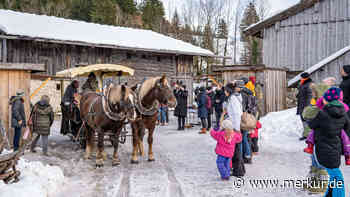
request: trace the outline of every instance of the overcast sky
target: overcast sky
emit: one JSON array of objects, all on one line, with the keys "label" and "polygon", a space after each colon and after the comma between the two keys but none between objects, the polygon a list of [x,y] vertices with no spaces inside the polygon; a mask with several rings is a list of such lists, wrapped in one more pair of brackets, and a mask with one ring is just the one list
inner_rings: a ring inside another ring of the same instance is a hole
[{"label": "overcast sky", "polygon": [[[270,4],[271,8],[271,13],[274,13],[280,10],[282,10],[289,7],[294,4],[300,1],[298,0],[268,0]],[[180,11],[181,9],[182,5],[182,1],[183,2],[187,0],[162,0],[166,9],[166,15],[168,15],[168,9],[169,5],[172,7],[177,7]],[[234,1],[238,1],[236,0],[231,0]],[[250,0],[245,0],[248,1]]]}]

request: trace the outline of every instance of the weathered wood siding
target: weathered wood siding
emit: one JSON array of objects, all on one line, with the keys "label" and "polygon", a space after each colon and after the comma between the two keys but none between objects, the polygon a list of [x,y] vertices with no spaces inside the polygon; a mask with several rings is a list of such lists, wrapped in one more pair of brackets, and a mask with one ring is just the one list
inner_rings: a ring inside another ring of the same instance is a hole
[{"label": "weathered wood siding", "polygon": [[342,66],[347,64],[348,66],[350,63],[350,52],[348,52],[343,55],[324,66],[316,72],[311,75],[311,78],[315,81],[313,82],[319,83],[323,80],[328,77],[335,77],[337,80],[337,85],[338,83],[339,85],[342,80],[340,72],[340,70]]},{"label": "weathered wood siding", "polygon": [[255,71],[226,71],[222,73],[222,77],[223,79],[225,84],[226,84],[235,80],[237,80],[243,77],[245,77],[249,78],[251,76],[256,76],[256,75]]},{"label": "weathered wood siding", "polygon": [[287,89],[286,72],[284,71],[272,70],[266,70],[263,72],[264,76],[263,79],[265,80],[264,87],[264,96],[265,108],[265,112],[273,112],[280,111],[286,109],[287,105],[286,103]]},{"label": "weathered wood siding", "polygon": [[[37,42],[26,40],[8,40],[7,44],[8,50],[8,62],[35,63],[44,63],[46,66],[47,74],[53,75],[58,71],[74,67],[78,64],[89,64],[104,63],[121,64],[135,69],[135,76],[130,79],[132,81],[139,81],[145,78],[163,75],[166,75],[170,77],[176,75],[176,59],[175,55],[160,54],[145,52],[140,52],[103,48],[97,48],[82,46]],[[192,64],[192,56],[179,56],[177,57],[188,64]]]},{"label": "weathered wood siding", "polygon": [[270,67],[275,67],[279,68],[286,67],[291,71],[302,71],[317,63],[337,51],[349,45],[350,45],[350,0],[321,0],[312,7],[301,12],[282,21],[278,22],[274,25],[264,30],[263,51],[263,63]]},{"label": "weathered wood siding", "polygon": [[255,76],[258,83],[263,84],[263,99],[262,103],[263,103],[262,109],[263,115],[270,112],[274,112],[286,109],[287,105],[286,100],[287,92],[287,88],[286,71],[271,69],[263,69],[265,70],[251,71],[223,71],[222,75],[225,82],[229,82],[235,80],[245,77]]},{"label": "weathered wood siding", "polygon": [[1,117],[0,117],[3,122],[5,128],[9,133],[10,144],[14,141],[12,140],[13,136],[13,129],[9,129],[11,128],[10,119],[11,121],[11,107],[9,104],[9,97],[16,95],[16,91],[20,89],[24,90],[25,94],[25,110],[27,117],[29,116],[30,104],[29,106],[30,98],[29,100],[30,90],[30,81],[31,75],[29,72],[25,71],[4,70],[0,70],[0,105]]}]

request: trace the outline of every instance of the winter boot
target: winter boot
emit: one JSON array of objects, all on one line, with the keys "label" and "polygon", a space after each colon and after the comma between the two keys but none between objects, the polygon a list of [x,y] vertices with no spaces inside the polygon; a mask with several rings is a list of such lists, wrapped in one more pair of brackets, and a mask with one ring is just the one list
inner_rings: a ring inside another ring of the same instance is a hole
[{"label": "winter boot", "polygon": [[304,149],[304,152],[309,154],[313,154],[313,151],[314,145],[310,143],[309,142],[307,148]]},{"label": "winter boot", "polygon": [[201,134],[206,134],[206,128],[202,128],[200,132],[198,133]]},{"label": "winter boot", "polygon": [[345,161],[346,165],[350,165],[350,155],[346,155],[348,156],[345,156]]}]

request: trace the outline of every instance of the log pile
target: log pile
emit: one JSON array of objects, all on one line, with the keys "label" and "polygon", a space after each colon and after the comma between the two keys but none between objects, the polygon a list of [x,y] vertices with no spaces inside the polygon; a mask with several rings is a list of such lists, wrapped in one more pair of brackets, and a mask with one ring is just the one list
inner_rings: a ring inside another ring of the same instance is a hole
[{"label": "log pile", "polygon": [[16,168],[17,161],[19,160],[20,152],[21,151],[17,151],[15,152],[3,155],[0,155],[0,180],[4,181],[4,183],[9,184],[7,183],[14,182],[18,182],[19,180],[20,173]]}]

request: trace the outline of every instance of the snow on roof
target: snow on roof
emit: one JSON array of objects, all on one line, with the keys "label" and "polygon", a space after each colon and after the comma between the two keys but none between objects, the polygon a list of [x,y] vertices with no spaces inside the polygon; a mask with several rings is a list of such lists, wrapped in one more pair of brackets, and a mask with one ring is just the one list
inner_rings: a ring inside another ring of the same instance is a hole
[{"label": "snow on roof", "polygon": [[215,56],[211,51],[193,45],[149,30],[135,29],[122,27],[103,25],[72,20],[50,16],[30,14],[0,9],[0,32],[4,32],[6,35],[21,36],[37,39],[44,39],[60,41],[67,41],[85,43],[99,45],[109,45],[117,48],[147,51],[155,51],[165,53],[169,53],[206,56]]},{"label": "snow on roof", "polygon": [[[318,63],[306,70],[304,71],[307,72],[310,74],[314,73],[314,72],[331,62],[348,52],[350,51],[350,46],[348,46],[336,52],[330,56],[324,59]],[[288,87],[292,86],[293,85],[299,81],[301,77],[299,76],[302,74],[300,74],[288,81]]]}]

